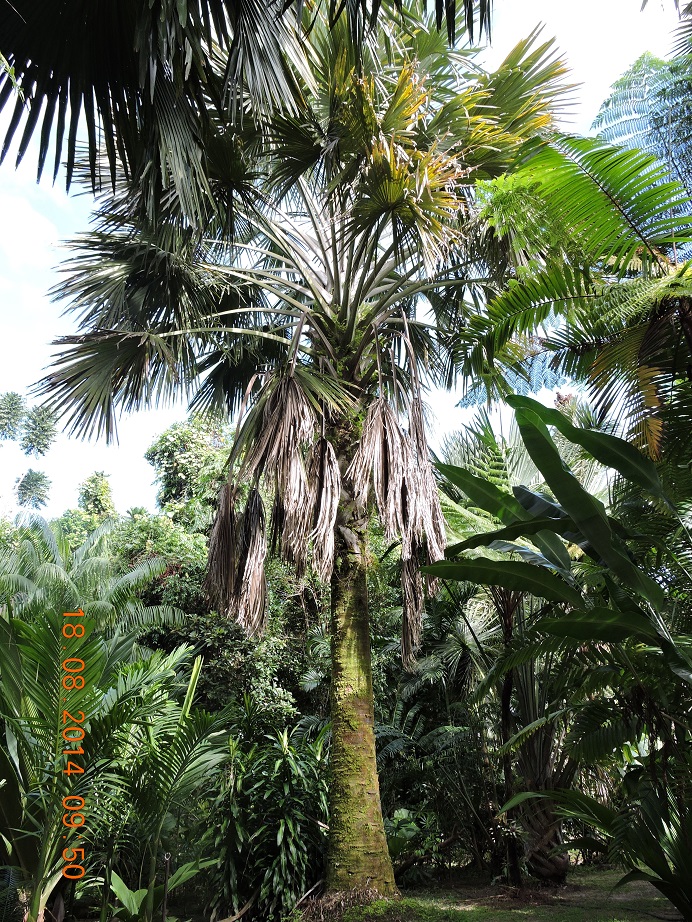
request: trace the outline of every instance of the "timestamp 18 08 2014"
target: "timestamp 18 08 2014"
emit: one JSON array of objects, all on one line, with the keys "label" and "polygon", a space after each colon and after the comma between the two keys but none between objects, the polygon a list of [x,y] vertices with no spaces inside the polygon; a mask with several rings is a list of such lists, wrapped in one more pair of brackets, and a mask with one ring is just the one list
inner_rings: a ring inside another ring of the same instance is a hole
[{"label": "timestamp 18 08 2014", "polygon": [[[85,768],[79,759],[85,755],[84,744],[86,732],[83,726],[85,719],[85,712],[71,707],[62,709],[62,729],[61,734],[64,745],[62,755],[68,759],[61,772],[68,776],[84,774]],[[84,660],[70,655],[61,661],[61,687],[65,693],[81,691],[85,688],[85,680],[82,674],[85,668]],[[85,821],[85,799],[79,795],[66,795],[62,800],[63,813],[62,824],[71,831],[83,828]],[[85,848],[64,848],[61,855],[66,863],[62,870],[62,876],[72,880],[78,880],[84,876]],[[63,614],[62,636],[67,640],[84,638],[85,633],[84,621],[68,619],[84,619],[84,612],[80,609],[76,612],[67,612]],[[67,702],[66,693],[62,701]],[[80,831],[77,838],[83,838]]]}]

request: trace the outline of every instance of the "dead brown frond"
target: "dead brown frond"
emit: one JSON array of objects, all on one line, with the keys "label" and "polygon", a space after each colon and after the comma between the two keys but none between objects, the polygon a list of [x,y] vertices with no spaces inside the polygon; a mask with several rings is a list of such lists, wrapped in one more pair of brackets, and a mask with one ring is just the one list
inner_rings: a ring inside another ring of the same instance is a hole
[{"label": "dead brown frond", "polygon": [[284,470],[281,463],[287,454],[313,443],[316,426],[316,419],[314,410],[295,377],[291,375],[285,375],[270,384],[270,392],[264,403],[262,420],[258,434],[247,451],[240,473],[250,476],[263,474],[268,471],[275,471],[280,476]]},{"label": "dead brown frond", "polygon": [[228,481],[221,490],[217,512],[209,537],[208,568],[204,588],[211,602],[221,614],[229,614],[234,606],[234,593],[238,562],[237,556],[238,546],[238,522],[239,516],[236,510],[236,487]]},{"label": "dead brown frond", "polygon": [[[415,652],[420,644],[422,632],[422,617],[424,606],[424,597],[423,582],[420,571],[420,564],[417,553],[405,559],[402,556],[401,583],[402,587],[403,605],[402,635],[401,646],[403,667],[410,670],[415,662]],[[413,550],[418,550],[414,545]]]},{"label": "dead brown frond", "polygon": [[303,457],[314,441],[317,420],[311,404],[294,376],[286,375],[276,382],[265,404],[258,436],[246,455],[240,472],[246,476],[263,477],[265,483],[278,499],[275,503],[272,524],[273,541],[277,539],[282,557],[295,565],[299,573],[305,568],[312,521],[311,511],[315,504],[314,486],[308,478]]},{"label": "dead brown frond", "polygon": [[366,906],[373,902],[383,899],[382,894],[373,889],[356,889],[347,891],[328,891],[321,896],[307,901],[299,909],[301,922],[340,922],[347,911],[355,907]]},{"label": "dead brown frond", "polygon": [[[429,449],[425,433],[422,402],[417,394],[411,400],[409,420],[409,426],[416,453],[416,465],[419,479],[420,499],[418,506],[421,517],[420,528],[426,537],[427,556],[430,563],[443,559],[446,540],[445,522],[439,498],[439,492],[432,468]],[[428,577],[428,590],[434,592],[433,581]]]},{"label": "dead brown frond", "polygon": [[242,514],[236,510],[238,491],[237,487],[229,481],[222,490],[219,499],[219,506],[209,539],[209,563],[205,587],[211,601],[220,613],[234,616],[249,634],[257,633],[264,625],[266,614],[266,586],[264,572],[264,561],[267,549],[264,508],[259,492],[256,487],[251,490]]},{"label": "dead brown frond", "polygon": [[367,504],[371,483],[387,540],[401,539],[402,585],[404,617],[402,635],[402,657],[406,666],[410,666],[421,636],[424,595],[419,565],[420,552],[425,547],[428,561],[443,559],[445,540],[444,522],[435,480],[430,462],[420,398],[415,396],[410,403],[409,433],[403,429],[393,408],[383,397],[375,400],[368,410],[359,447],[347,474],[354,488],[354,497],[359,508],[364,509]]},{"label": "dead brown frond", "polygon": [[402,429],[394,411],[386,399],[380,397],[371,404],[367,414],[360,443],[346,475],[354,486],[354,498],[359,509],[364,510],[367,505],[371,482],[373,487],[378,510],[388,541],[400,537],[405,542],[408,538],[407,521],[410,517],[411,503],[415,502],[416,491],[410,489],[413,473],[413,458],[410,439]]},{"label": "dead brown frond", "polygon": [[341,490],[341,477],[337,457],[332,444],[324,437],[315,444],[308,467],[308,477],[313,486],[316,506],[314,526],[310,534],[314,569],[322,581],[327,582],[331,579],[334,562],[335,545],[334,530]]},{"label": "dead brown frond", "polygon": [[239,531],[238,563],[234,591],[236,614],[237,620],[250,636],[260,632],[265,625],[267,606],[266,580],[264,568],[267,546],[264,508],[259,491],[255,486],[249,494]]},{"label": "dead brown frond", "polygon": [[245,425],[252,437],[245,441],[246,453],[238,474],[239,478],[252,478],[255,484],[242,517],[229,511],[234,492],[230,485],[222,495],[210,542],[209,595],[220,610],[233,615],[250,634],[263,628],[266,610],[266,591],[263,565],[267,550],[264,511],[258,488],[259,481],[273,498],[269,544],[300,573],[306,568],[310,547],[316,572],[324,582],[330,579],[334,562],[334,530],[341,490],[341,477],[334,448],[325,437],[316,441],[317,415],[296,377],[287,375],[269,383],[269,393],[260,396],[258,406],[249,412]]},{"label": "dead brown frond", "polygon": [[[251,478],[255,484],[241,518],[235,511],[236,490],[230,483],[223,491],[210,542],[210,595],[221,611],[232,613],[250,634],[262,629],[266,611],[266,590],[263,564],[267,549],[264,512],[257,485],[261,479],[273,498],[270,544],[301,573],[305,568],[310,550],[315,571],[325,583],[331,578],[335,552],[335,526],[341,495],[341,476],[335,449],[327,437],[317,438],[317,413],[297,379],[289,374],[272,381],[251,421],[253,438],[240,469],[240,476]],[[410,403],[409,432],[402,427],[398,414],[383,396],[372,401],[366,416],[362,437],[346,475],[352,485],[356,506],[364,512],[372,489],[387,540],[401,539],[403,609],[402,656],[406,666],[410,666],[421,637],[424,591],[419,565],[425,551],[427,561],[444,557],[444,523],[428,453],[421,402],[417,396]]]}]

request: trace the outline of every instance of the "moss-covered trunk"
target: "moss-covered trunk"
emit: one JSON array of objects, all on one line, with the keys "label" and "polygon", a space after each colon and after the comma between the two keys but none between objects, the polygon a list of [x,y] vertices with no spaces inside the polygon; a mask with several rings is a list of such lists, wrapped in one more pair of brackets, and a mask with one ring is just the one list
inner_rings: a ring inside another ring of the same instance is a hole
[{"label": "moss-covered trunk", "polygon": [[[397,893],[384,831],[376,761],[374,730],[374,711],[366,571],[367,557],[365,534],[367,520],[358,516],[348,493],[343,489],[336,527],[335,563],[331,585],[331,640],[332,662],[331,713],[333,734],[330,797],[330,825],[326,888],[331,891],[374,890],[385,896]],[[340,466],[345,469],[350,451],[339,451]]]}]

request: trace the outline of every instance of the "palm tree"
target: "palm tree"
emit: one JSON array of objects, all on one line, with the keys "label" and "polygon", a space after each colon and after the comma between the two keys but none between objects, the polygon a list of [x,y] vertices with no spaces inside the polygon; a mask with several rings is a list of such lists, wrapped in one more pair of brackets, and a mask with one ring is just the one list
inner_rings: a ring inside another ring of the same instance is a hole
[{"label": "palm tree", "polygon": [[13,616],[29,622],[40,616],[48,604],[61,612],[76,610],[80,607],[89,615],[98,619],[99,629],[108,634],[120,629],[142,630],[156,618],[172,624],[178,623],[182,615],[178,610],[165,607],[144,605],[137,594],[167,569],[165,561],[151,557],[123,573],[115,572],[109,548],[111,535],[117,524],[116,519],[106,519],[74,551],[56,523],[49,525],[35,514],[22,522],[14,531],[12,539],[0,546],[0,601]]},{"label": "palm tree", "polygon": [[[42,388],[76,430],[113,433],[115,406],[137,407],[187,386],[196,410],[220,406],[241,416],[227,484],[210,539],[209,591],[220,610],[233,614],[250,632],[261,629],[265,613],[264,560],[269,542],[299,569],[311,564],[331,586],[332,702],[333,728],[329,888],[393,891],[394,883],[383,830],[375,757],[366,574],[369,557],[365,537],[372,490],[388,538],[402,540],[402,581],[405,604],[403,658],[409,663],[418,640],[424,592],[417,561],[443,556],[444,527],[425,439],[420,380],[448,374],[447,345],[455,336],[459,301],[451,296],[426,319],[416,317],[416,302],[433,290],[463,293],[476,273],[477,254],[466,251],[464,236],[476,176],[494,177],[510,165],[526,138],[550,123],[551,103],[558,97],[563,66],[534,37],[518,45],[495,75],[469,75],[468,55],[449,50],[432,26],[408,14],[403,38],[390,29],[378,47],[371,41],[358,48],[342,22],[330,29],[320,20],[313,28],[313,73],[295,113],[277,113],[270,123],[260,173],[239,166],[244,185],[216,187],[228,203],[233,235],[213,220],[203,241],[173,219],[158,227],[136,225],[111,202],[103,209],[101,230],[81,240],[62,291],[84,315],[80,335],[62,340],[63,353]],[[242,146],[232,137],[217,149],[218,161],[253,144],[247,122]],[[260,485],[273,499],[269,540]],[[239,511],[241,480],[251,487],[243,512]]]},{"label": "palm tree", "polygon": [[[62,2],[38,4],[21,0],[0,3],[0,32],[9,69],[0,73],[0,110],[11,100],[15,105],[2,148],[3,159],[16,132],[22,127],[17,153],[19,163],[40,123],[38,176],[43,170],[50,146],[54,145],[54,177],[65,153],[67,186],[71,183],[77,158],[79,121],[86,123],[87,171],[95,190],[114,181],[118,169],[146,188],[147,205],[151,214],[162,194],[172,187],[182,199],[189,215],[199,217],[199,194],[207,188],[203,168],[205,136],[211,125],[210,113],[232,107],[238,115],[249,97],[257,110],[282,103],[289,105],[297,89],[288,61],[301,59],[294,11],[281,15],[282,3],[266,4],[251,0],[231,4],[218,0],[149,3],[132,0],[118,5]],[[23,97],[13,101],[12,75]]]}]

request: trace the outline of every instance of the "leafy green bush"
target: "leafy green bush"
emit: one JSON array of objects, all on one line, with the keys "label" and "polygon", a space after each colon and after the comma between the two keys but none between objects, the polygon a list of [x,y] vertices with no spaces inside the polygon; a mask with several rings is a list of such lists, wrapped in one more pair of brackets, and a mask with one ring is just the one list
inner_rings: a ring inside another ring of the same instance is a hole
[{"label": "leafy green bush", "polygon": [[209,888],[213,895],[208,908],[217,916],[236,912],[248,902],[252,902],[262,919],[275,920],[290,912],[299,898],[321,877],[327,826],[327,784],[323,733],[312,743],[285,730],[266,735],[254,743],[248,737],[257,722],[256,708],[246,699],[242,723],[235,728],[241,734],[231,739],[231,765],[225,776],[221,791],[213,804],[209,822],[214,846],[218,852],[217,865],[209,875]]},{"label": "leafy green bush", "polygon": [[[76,846],[81,835],[87,848],[84,879],[77,886],[82,891],[103,885],[106,895],[112,870],[143,883],[149,900],[144,910],[151,919],[157,856],[173,820],[183,818],[196,793],[207,790],[217,768],[228,758],[221,720],[191,708],[202,663],[187,643],[168,653],[144,651],[140,645],[142,632],[160,624],[180,621],[180,612],[143,605],[137,593],[162,571],[156,561],[147,561],[123,574],[115,576],[107,552],[110,523],[105,523],[75,552],[39,518],[16,531],[17,541],[4,543],[0,557],[0,767],[2,807],[0,811],[0,866],[13,867],[26,900],[25,919],[34,922],[65,896],[69,881],[59,873],[63,849]],[[61,728],[66,721],[64,708],[68,706],[83,734],[75,755],[85,755],[80,770],[66,775]],[[90,804],[87,828],[64,826],[64,796],[82,797]],[[72,662],[81,662],[82,687],[75,683],[66,706],[61,664],[68,643]],[[64,613],[80,610],[82,632],[65,633]]]},{"label": "leafy green bush", "polygon": [[197,566],[206,562],[206,540],[203,535],[190,532],[173,522],[169,516],[136,513],[134,517],[124,519],[120,524],[114,537],[114,545],[124,565],[131,565],[149,557],[161,557],[172,566]]},{"label": "leafy green bush", "polygon": [[210,524],[212,509],[226,475],[225,469],[231,443],[229,427],[221,420],[192,414],[187,421],[173,424],[154,441],[145,453],[145,459],[154,466],[159,487],[157,498],[158,507],[172,514],[174,520],[195,530],[205,528]]}]

